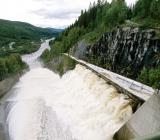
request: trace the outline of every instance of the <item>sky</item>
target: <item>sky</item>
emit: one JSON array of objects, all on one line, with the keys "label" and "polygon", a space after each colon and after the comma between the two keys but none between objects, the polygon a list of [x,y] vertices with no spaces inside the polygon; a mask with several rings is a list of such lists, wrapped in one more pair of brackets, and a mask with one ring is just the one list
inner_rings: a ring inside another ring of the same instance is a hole
[{"label": "sky", "polygon": [[[21,21],[30,23],[36,26],[43,27],[62,28],[64,28],[73,23],[78,17],[79,16],[82,9],[87,9],[89,6],[90,2],[94,2],[96,0],[0,0],[0,19],[5,19],[15,21]],[[126,0],[127,4],[130,5],[130,4],[135,2],[137,0]],[[112,0],[108,0],[109,2]]]}]

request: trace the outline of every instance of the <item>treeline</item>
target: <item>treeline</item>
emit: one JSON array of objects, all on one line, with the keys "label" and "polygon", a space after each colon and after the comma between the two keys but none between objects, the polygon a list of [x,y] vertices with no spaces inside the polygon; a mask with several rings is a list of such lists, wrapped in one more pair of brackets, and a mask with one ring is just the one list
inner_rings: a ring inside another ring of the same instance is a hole
[{"label": "treeline", "polygon": [[119,24],[123,23],[128,16],[129,10],[124,0],[113,0],[111,4],[106,1],[97,0],[99,1],[96,3],[91,3],[88,10],[81,11],[81,15],[79,17],[75,22],[75,23],[70,26],[55,39],[52,44],[54,44],[54,47],[51,47],[51,55],[49,55],[52,59],[52,55],[63,53],[67,53],[72,46],[77,43],[78,40],[83,39],[84,39],[90,43],[90,42],[94,42],[102,33],[114,27]]},{"label": "treeline", "polygon": [[160,0],[138,0],[136,4],[135,5],[132,9],[133,9],[133,16],[136,17],[137,17],[137,16],[141,18],[145,18],[149,17],[157,20],[160,20]]},{"label": "treeline", "polygon": [[[77,20],[63,32],[52,42],[51,43],[51,51],[45,51],[42,58],[47,62],[51,60],[55,57],[62,53],[69,53],[70,48],[74,46],[79,41],[84,39],[86,43],[91,44],[92,44],[98,40],[104,32],[111,31],[116,27],[119,26],[134,26],[144,28],[160,27],[160,0],[139,0],[133,5],[127,6],[125,0],[114,0],[110,3],[107,2],[107,0],[98,0],[97,2],[91,3],[88,9],[89,10],[83,10],[82,9],[81,14]],[[151,78],[147,78],[152,80],[145,81],[143,71],[139,78],[140,81],[147,84],[151,86],[157,87],[157,77],[156,80],[153,80],[155,73],[160,72],[155,69],[152,69],[147,76]],[[151,82],[155,81],[155,83]]]},{"label": "treeline", "polygon": [[[160,17],[160,0],[139,0],[133,5],[127,6],[125,0],[114,0],[110,3],[109,3],[105,0],[98,0],[97,2],[91,3],[88,10],[83,10],[82,9],[81,14],[77,20],[63,32],[58,36],[54,42],[54,47],[55,51],[53,51],[53,53],[58,52],[68,52],[71,47],[79,40],[85,39],[87,43],[92,43],[96,41],[104,32],[112,30],[115,27],[124,24],[126,20],[130,20],[136,22],[141,21],[139,22],[144,22],[145,26],[147,26],[146,23],[155,24],[153,23],[157,22],[159,23]],[[147,20],[150,19],[149,21]]]},{"label": "treeline", "polygon": [[0,81],[11,75],[16,73],[20,71],[26,67],[26,65],[22,60],[20,55],[18,54],[12,54],[9,56],[5,57],[1,57],[0,60]]}]

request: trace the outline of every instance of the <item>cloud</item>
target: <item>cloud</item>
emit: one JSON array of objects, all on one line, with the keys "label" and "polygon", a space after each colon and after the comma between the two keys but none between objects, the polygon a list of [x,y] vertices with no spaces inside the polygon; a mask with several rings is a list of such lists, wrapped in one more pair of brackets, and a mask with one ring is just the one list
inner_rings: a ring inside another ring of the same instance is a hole
[{"label": "cloud", "polygon": [[[22,21],[30,23],[37,26],[46,27],[53,27],[57,28],[62,27],[60,28],[65,27],[73,23],[78,17],[79,16],[82,9],[87,9],[89,5],[90,2],[98,1],[96,0],[0,0],[0,18],[3,19]],[[137,0],[126,0],[128,4],[133,3]],[[112,0],[107,0],[110,1]]]},{"label": "cloud", "polygon": [[34,14],[42,17],[46,19],[70,19],[78,17],[80,13],[80,10],[78,9],[64,9],[57,11],[59,10],[54,11],[56,10],[50,11],[46,9],[38,9],[40,10],[32,11],[33,15]]}]

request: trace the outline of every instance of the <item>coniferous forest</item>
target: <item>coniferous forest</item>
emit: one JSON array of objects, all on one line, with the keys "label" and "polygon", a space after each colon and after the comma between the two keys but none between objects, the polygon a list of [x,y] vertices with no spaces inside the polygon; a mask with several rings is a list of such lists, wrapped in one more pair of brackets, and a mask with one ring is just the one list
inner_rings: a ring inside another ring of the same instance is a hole
[{"label": "coniferous forest", "polygon": [[[51,42],[51,44],[52,48],[50,52],[45,51],[43,55],[42,56],[46,55],[43,58],[46,62],[51,60],[56,56],[62,53],[69,53],[69,51],[78,41],[85,40],[85,42],[89,45],[93,44],[100,39],[100,38],[105,32],[109,32],[118,27],[127,27],[127,26],[135,28],[146,29],[155,29],[157,32],[157,36],[160,36],[160,0],[138,0],[134,5],[130,5],[128,6],[125,1],[126,0],[114,0],[110,3],[109,3],[105,0],[98,0],[97,2],[91,3],[90,2],[89,8],[81,11],[81,14],[74,24],[71,25],[54,40],[56,41]],[[159,82],[160,77],[156,75],[160,75],[160,68],[158,67],[153,67],[145,68],[145,67],[139,71],[137,76],[135,76],[137,80],[145,84],[158,88]],[[157,56],[159,60],[160,59],[158,54]]]}]

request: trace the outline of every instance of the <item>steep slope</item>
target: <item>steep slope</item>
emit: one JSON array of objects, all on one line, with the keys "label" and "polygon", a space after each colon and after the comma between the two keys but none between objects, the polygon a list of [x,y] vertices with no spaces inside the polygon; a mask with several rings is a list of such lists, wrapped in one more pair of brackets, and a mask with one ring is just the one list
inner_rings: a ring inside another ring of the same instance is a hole
[{"label": "steep slope", "polygon": [[19,39],[39,39],[43,37],[52,36],[56,36],[58,32],[56,31],[54,31],[44,28],[37,27],[27,23],[22,22],[12,21],[4,20],[0,19],[0,37],[2,38]]},{"label": "steep slope", "polygon": [[134,28],[126,27],[124,28],[117,28],[117,29],[110,32],[105,33],[98,42],[93,45],[90,46],[86,52],[86,56],[88,56],[88,61],[92,61],[93,59],[93,63],[97,62],[96,63],[106,68],[121,74],[129,76],[133,78],[136,78],[138,73],[144,66],[152,68],[157,66],[160,65],[160,60],[159,56],[160,52],[160,39],[156,37],[155,31],[150,29],[148,30],[142,30],[138,28]]},{"label": "steep slope", "polygon": [[[156,35],[155,30],[151,29],[146,29],[146,30],[138,28],[124,27],[122,28],[117,28],[115,29],[111,32],[107,32],[102,35],[102,36],[97,42],[92,45],[88,45],[83,41],[81,41],[70,50],[70,54],[78,58],[83,59],[87,61],[115,72],[137,80],[141,71],[145,71],[143,69],[144,67],[148,69],[148,74],[150,70],[156,69],[157,70],[150,74],[152,77],[156,77],[157,81],[156,82],[152,81],[153,86],[158,86],[158,81],[160,78],[160,68],[159,70],[160,62],[160,40]],[[152,84],[148,81],[141,81],[146,83],[147,84]],[[143,76],[147,79],[147,74]],[[144,79],[140,79],[138,80],[142,80]]]},{"label": "steep slope", "polygon": [[89,62],[105,68],[116,72],[128,77],[132,78],[150,86],[157,88],[159,88],[160,74],[160,22],[159,18],[160,11],[157,10],[160,4],[160,0],[152,0],[148,2],[144,0],[138,0],[134,6],[127,6],[125,0],[113,0],[110,4],[106,1],[99,0],[95,3],[91,4],[88,10],[82,11],[80,17],[76,20],[74,24],[69,27],[61,34],[56,39],[53,43],[50,53],[46,55],[48,60],[53,58],[57,55],[63,53],[69,53],[79,58],[84,59]]}]

